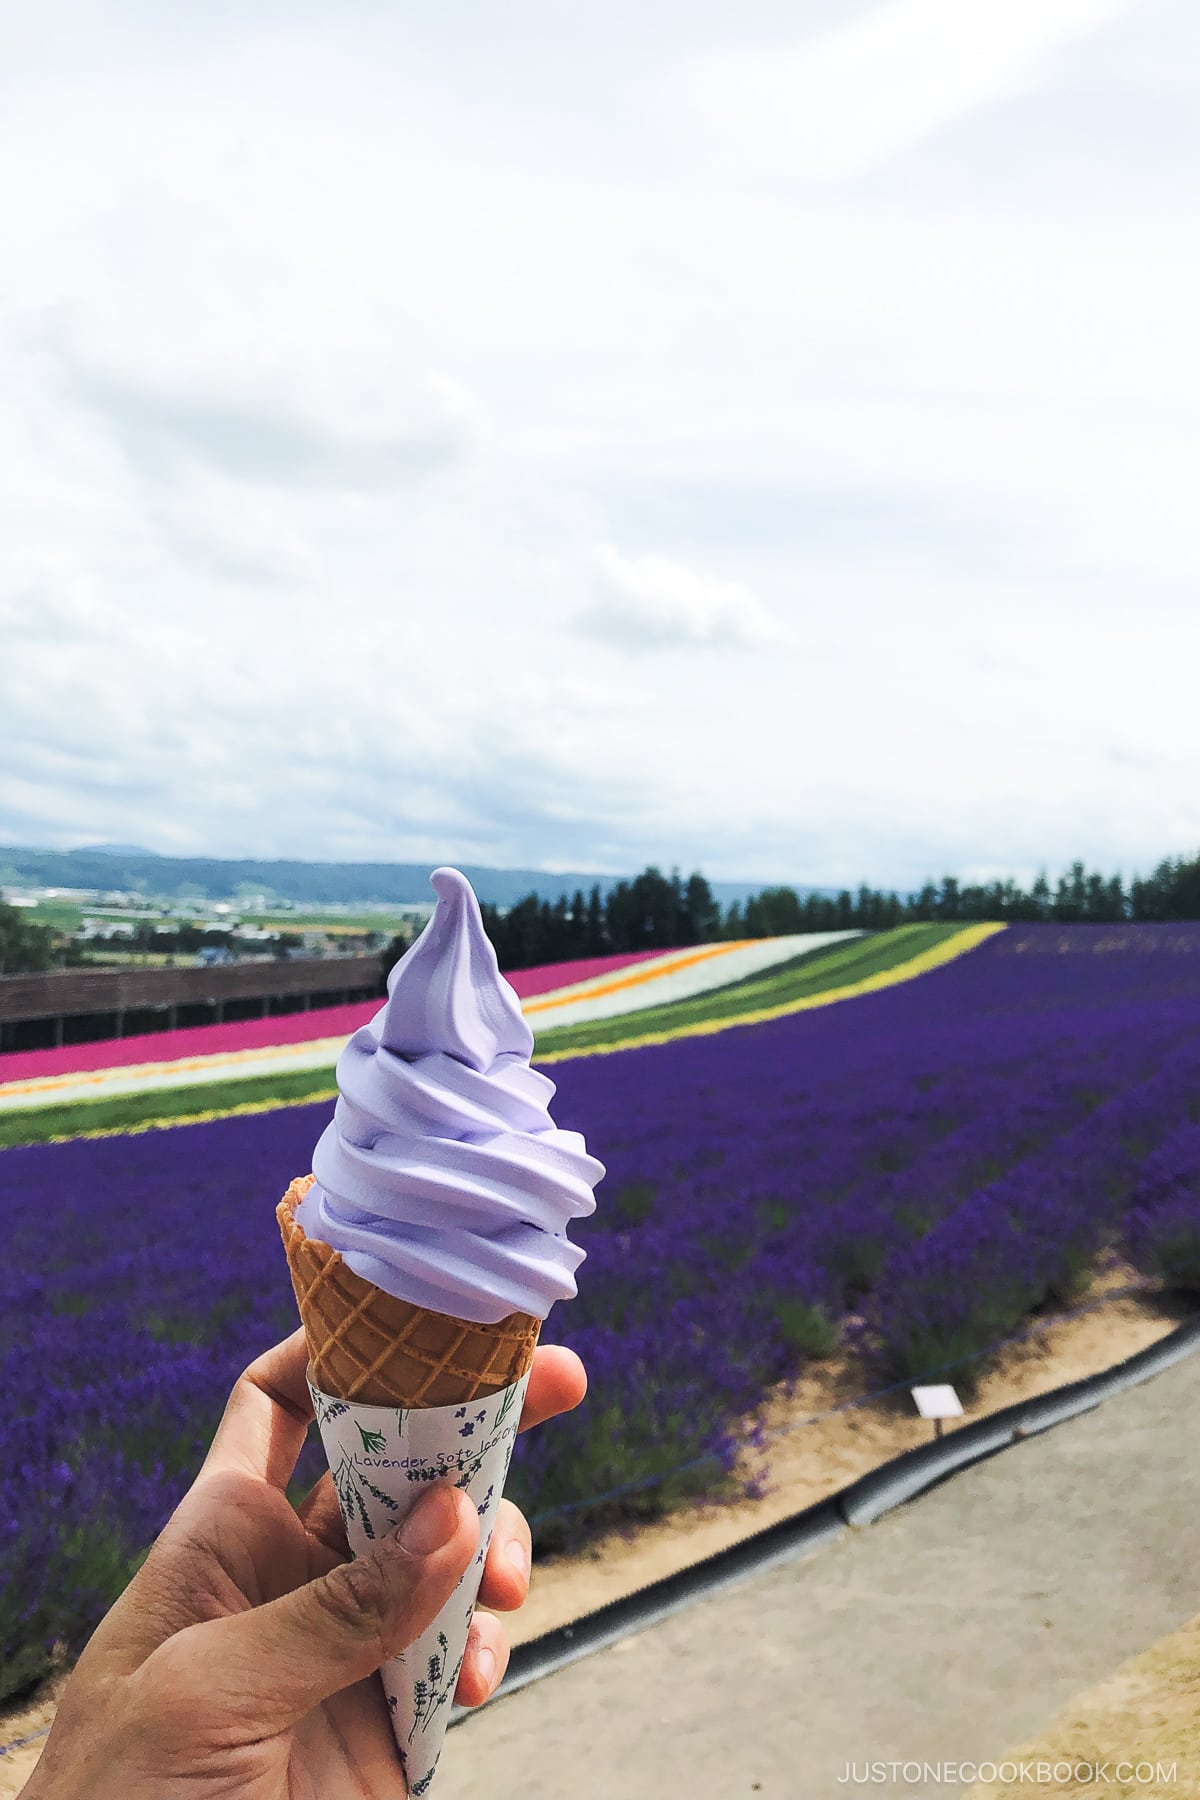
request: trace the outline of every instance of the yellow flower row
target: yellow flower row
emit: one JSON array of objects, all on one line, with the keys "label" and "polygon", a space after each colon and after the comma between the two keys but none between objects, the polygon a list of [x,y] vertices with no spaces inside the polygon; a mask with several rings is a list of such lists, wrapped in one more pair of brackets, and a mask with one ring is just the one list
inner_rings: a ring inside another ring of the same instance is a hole
[{"label": "yellow flower row", "polygon": [[276,1111],[288,1106],[308,1105],[337,1098],[337,1090],[334,1086],[307,1094],[293,1100],[268,1099],[179,1115],[145,1119],[122,1125],[93,1128],[52,1135],[38,1141],[48,1143],[59,1143],[86,1139],[134,1135],[153,1130],[193,1125],[242,1115]]},{"label": "yellow flower row", "polygon": [[854,982],[808,996],[732,1016],[717,1018],[671,1029],[636,1035],[587,1049],[569,1049],[534,1057],[539,1065],[672,1042],[689,1037],[710,1035],[741,1026],[763,1022],[822,1007],[905,982],[958,958],[1006,927],[998,922],[974,925],[899,964]]}]

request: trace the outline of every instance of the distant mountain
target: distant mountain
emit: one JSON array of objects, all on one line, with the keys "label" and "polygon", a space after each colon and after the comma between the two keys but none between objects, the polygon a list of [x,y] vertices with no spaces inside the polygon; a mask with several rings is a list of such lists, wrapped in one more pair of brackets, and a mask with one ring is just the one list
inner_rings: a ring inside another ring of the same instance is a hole
[{"label": "distant mountain", "polygon": [[96,855],[146,857],[154,857],[155,853],[141,846],[118,844],[108,844],[102,843],[83,847],[84,853]]},{"label": "distant mountain", "polygon": [[[432,900],[429,877],[433,864],[307,862],[309,861],[164,857],[134,846],[102,845],[61,852],[0,846],[0,880],[9,885],[116,890],[177,897],[182,889],[200,899],[225,899],[242,888],[307,905],[379,902],[401,905]],[[532,892],[552,901],[599,885],[604,894],[622,877],[577,873],[554,874],[533,870],[503,870],[464,864],[462,868],[481,901],[507,908]],[[713,893],[723,906],[761,891],[764,883],[712,882]],[[832,891],[800,888],[799,893]]]}]

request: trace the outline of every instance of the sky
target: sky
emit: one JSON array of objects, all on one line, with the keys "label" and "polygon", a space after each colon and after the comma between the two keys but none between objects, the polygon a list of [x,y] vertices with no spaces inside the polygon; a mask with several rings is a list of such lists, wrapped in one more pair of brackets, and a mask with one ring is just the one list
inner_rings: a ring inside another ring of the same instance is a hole
[{"label": "sky", "polygon": [[200,9],[48,0],[0,14],[0,843],[62,848],[110,840],[172,854],[398,860],[622,873],[654,862],[727,879],[914,887],[928,876],[1054,875],[1075,857],[1125,876],[1200,847],[1200,514],[1194,491],[1200,404],[1200,12],[1190,0],[609,0],[609,4],[216,0]]}]

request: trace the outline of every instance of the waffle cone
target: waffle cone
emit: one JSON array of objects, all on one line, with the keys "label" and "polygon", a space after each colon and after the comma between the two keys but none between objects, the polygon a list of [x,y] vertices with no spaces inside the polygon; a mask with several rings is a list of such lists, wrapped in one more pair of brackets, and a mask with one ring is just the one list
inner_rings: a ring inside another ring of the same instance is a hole
[{"label": "waffle cone", "polygon": [[307,1342],[312,1382],[324,1393],[344,1400],[412,1408],[462,1404],[494,1393],[518,1380],[531,1365],[540,1327],[538,1317],[515,1312],[493,1325],[480,1325],[402,1301],[355,1274],[336,1251],[321,1240],[309,1238],[293,1215],[314,1179],[311,1175],[294,1180],[276,1210]]}]

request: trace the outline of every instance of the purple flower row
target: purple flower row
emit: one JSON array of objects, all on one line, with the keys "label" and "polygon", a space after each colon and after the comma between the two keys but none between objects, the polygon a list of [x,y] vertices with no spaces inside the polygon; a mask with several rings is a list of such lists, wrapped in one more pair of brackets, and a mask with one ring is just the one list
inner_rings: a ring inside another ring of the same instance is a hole
[{"label": "purple flower row", "polygon": [[[573,1416],[520,1442],[510,1483],[547,1543],[604,1519],[630,1517],[720,1477],[764,1391],[828,1344],[848,1311],[860,1316],[869,1353],[909,1376],[973,1353],[1015,1327],[1030,1308],[1064,1293],[1100,1247],[1127,1239],[1143,1267],[1168,1279],[1200,1278],[1200,926],[1013,927],[948,967],[869,997],[753,1027],[555,1066],[557,1120],[582,1131],[609,1168],[595,1217],[576,1233],[587,1251],[577,1300],[552,1312],[544,1337],[574,1344],[590,1368],[590,1398]],[[6,1254],[0,1265],[0,1693],[35,1675],[56,1641],[75,1650],[191,1478],[237,1371],[295,1323],[273,1206],[293,1175],[305,1171],[329,1108],[317,1105],[113,1139],[0,1151],[0,1210]],[[299,1474],[309,1482],[321,1467],[314,1444]]]}]

